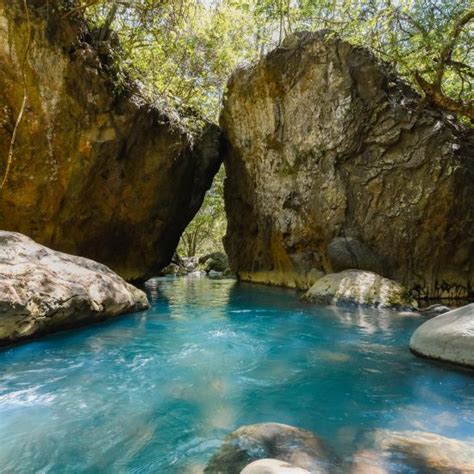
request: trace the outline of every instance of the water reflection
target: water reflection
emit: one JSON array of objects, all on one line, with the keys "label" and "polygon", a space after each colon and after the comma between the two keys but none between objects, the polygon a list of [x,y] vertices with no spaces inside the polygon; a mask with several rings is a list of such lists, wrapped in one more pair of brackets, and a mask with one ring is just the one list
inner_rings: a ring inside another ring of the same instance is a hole
[{"label": "water reflection", "polygon": [[474,396],[472,375],[414,358],[407,349],[410,335],[421,321],[394,312],[316,307],[300,302],[295,292],[239,283],[229,280],[166,278],[149,280],[146,286],[154,306],[148,311],[114,320],[101,325],[58,335],[0,353],[0,471],[43,472],[199,472],[227,433],[240,425],[269,421],[288,423],[308,429],[327,439],[344,458],[350,460],[357,450],[362,461],[370,460],[370,440],[375,430],[421,430],[466,440],[474,431]]}]

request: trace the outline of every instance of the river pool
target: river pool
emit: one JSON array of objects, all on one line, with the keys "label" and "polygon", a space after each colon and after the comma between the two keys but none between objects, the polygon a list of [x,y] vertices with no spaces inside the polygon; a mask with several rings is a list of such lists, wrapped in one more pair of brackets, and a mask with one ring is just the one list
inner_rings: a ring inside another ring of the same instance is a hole
[{"label": "river pool", "polygon": [[407,349],[411,334],[424,319],[382,310],[322,308],[300,302],[295,292],[226,280],[187,277],[152,279],[146,284],[153,306],[146,312],[119,317],[106,323],[56,335],[0,351],[0,472],[105,473],[116,472],[201,473],[209,457],[219,448],[225,435],[242,425],[270,421],[303,427],[324,438],[347,461],[372,431],[380,429],[428,431],[459,439],[474,437],[474,379],[471,372],[454,369],[414,357]]}]

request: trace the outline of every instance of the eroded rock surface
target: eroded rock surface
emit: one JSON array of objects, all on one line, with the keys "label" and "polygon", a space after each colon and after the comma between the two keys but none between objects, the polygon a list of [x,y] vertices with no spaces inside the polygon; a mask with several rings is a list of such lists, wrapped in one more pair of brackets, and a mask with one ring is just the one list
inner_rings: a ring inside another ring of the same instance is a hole
[{"label": "eroded rock surface", "polygon": [[322,440],[318,438],[311,432],[287,425],[276,423],[262,423],[258,424],[243,426],[229,435],[221,448],[211,459],[205,470],[205,474],[238,474],[249,464],[260,459],[277,459],[299,468],[304,469],[312,473],[324,473],[335,472],[338,461],[334,454]]},{"label": "eroded rock surface", "polygon": [[271,52],[257,64],[237,70],[230,80],[221,122],[228,144],[225,160],[227,172],[225,195],[229,223],[225,244],[232,268],[242,279],[300,288],[310,288],[319,272],[330,273],[352,268],[372,271],[400,282],[419,297],[465,297],[474,289],[474,247],[472,236],[474,225],[474,133],[462,127],[437,110],[428,107],[418,111],[418,95],[398,79],[367,50],[355,47],[327,33],[300,33],[287,39],[281,47]]},{"label": "eroded rock surface", "polygon": [[417,303],[403,286],[396,282],[372,272],[357,270],[346,270],[341,272],[326,275],[318,280],[304,295],[304,299],[314,303],[326,305],[348,305],[371,306],[375,307],[413,310],[417,308]]},{"label": "eroded rock surface", "polygon": [[98,321],[124,313],[143,310],[149,307],[145,293],[126,282],[107,267],[91,260],[55,251],[38,244],[22,234],[0,231],[0,345],[6,345],[57,331]]},{"label": "eroded rock surface", "polygon": [[0,177],[4,176],[11,137],[23,98],[23,72],[25,73],[27,106],[18,130],[11,169],[5,186],[0,195],[0,228],[23,233],[54,249],[88,257],[106,264],[128,280],[143,279],[156,273],[170,261],[183,230],[196,213],[221,161],[219,154],[220,134],[218,128],[210,125],[201,136],[192,138],[172,115],[162,112],[163,108],[148,103],[141,98],[136,86],[128,84],[118,90],[108,54],[110,47],[107,43],[96,43],[84,24],[56,11],[57,1],[31,0],[27,1],[31,22],[31,40],[26,62],[22,59],[28,46],[28,29],[23,3],[15,0],[0,0]]},{"label": "eroded rock surface", "polygon": [[474,368],[474,303],[450,311],[435,317],[427,321],[417,328],[410,341],[410,348],[415,354],[434,359]]}]

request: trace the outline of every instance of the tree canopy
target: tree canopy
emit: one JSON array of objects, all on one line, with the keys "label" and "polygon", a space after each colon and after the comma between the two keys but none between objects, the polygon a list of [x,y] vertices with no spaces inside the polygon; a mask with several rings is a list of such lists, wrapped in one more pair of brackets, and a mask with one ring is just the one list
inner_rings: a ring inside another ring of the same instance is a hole
[{"label": "tree canopy", "polygon": [[351,42],[371,48],[380,58],[388,62],[420,92],[423,102],[430,102],[469,121],[474,120],[473,82],[474,30],[474,8],[469,0],[333,0],[81,0],[65,14],[72,15],[85,11],[91,24],[102,31],[98,39],[107,40],[111,28],[119,35],[122,47],[117,59],[122,71],[139,82],[144,92],[154,99],[164,100],[178,111],[192,111],[203,118],[216,122],[226,82],[233,69],[239,64],[251,61],[280,44],[286,35],[298,30],[330,29]]},{"label": "tree canopy", "polygon": [[[114,50],[119,82],[131,78],[140,85],[143,94],[176,112],[190,129],[199,129],[205,121],[217,121],[226,83],[230,74],[239,64],[252,62],[281,43],[285,36],[295,31],[328,29],[354,44],[368,47],[381,59],[387,62],[420,93],[420,108],[429,102],[455,115],[467,124],[474,123],[473,72],[474,52],[474,8],[470,0],[155,0],[73,0],[63,14],[69,16],[86,14],[98,42],[110,42],[112,34],[118,36],[121,47]],[[182,238],[180,252],[188,255],[218,249],[225,230],[225,220],[222,199],[222,171],[199,213]]]},{"label": "tree canopy", "polygon": [[223,199],[224,177],[224,170],[222,167],[214,179],[212,187],[206,195],[200,210],[192,221],[183,233],[177,251],[180,256],[190,257],[207,254],[217,251],[224,252],[222,240],[226,230],[226,219]]}]

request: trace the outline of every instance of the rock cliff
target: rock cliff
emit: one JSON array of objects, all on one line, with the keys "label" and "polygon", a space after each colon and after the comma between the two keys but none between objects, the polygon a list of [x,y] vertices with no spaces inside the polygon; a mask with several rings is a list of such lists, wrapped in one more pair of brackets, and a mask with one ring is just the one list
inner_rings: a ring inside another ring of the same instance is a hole
[{"label": "rock cliff", "polygon": [[296,34],[254,65],[237,70],[230,79],[221,122],[228,143],[225,158],[227,174],[225,197],[229,222],[225,245],[232,267],[242,279],[300,288],[308,288],[321,274],[352,268],[372,271],[401,282],[418,297],[464,297],[474,290],[474,134],[439,111],[428,107],[419,110],[417,94],[394,75],[386,65],[379,63],[369,51],[348,44],[328,32]]},{"label": "rock cliff", "polygon": [[54,1],[28,0],[30,29],[22,3],[15,0],[0,0],[0,176],[4,176],[13,129],[26,91],[26,108],[18,128],[11,167],[6,183],[0,194],[0,228],[23,233],[54,249],[91,258],[106,264],[128,280],[144,279],[169,263],[183,230],[196,213],[220,163],[219,153],[220,135],[217,127],[210,126],[193,143],[188,134],[159,109],[143,100],[133,84],[117,92],[107,54],[99,54],[85,25],[57,11]]}]

